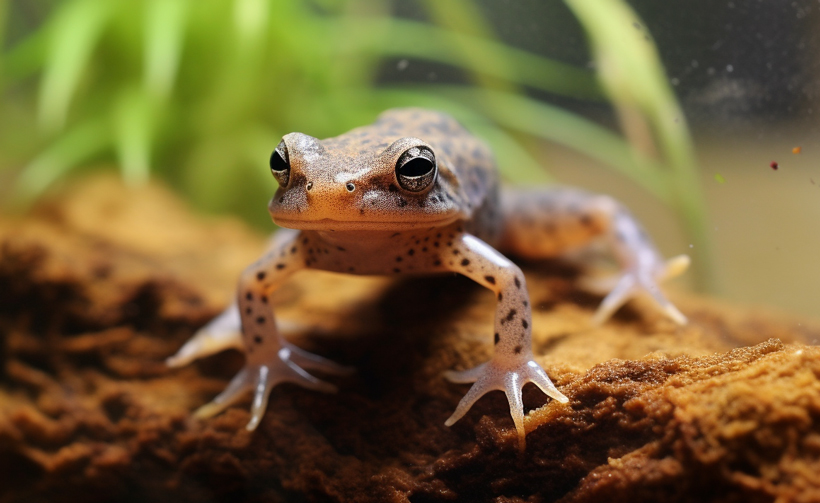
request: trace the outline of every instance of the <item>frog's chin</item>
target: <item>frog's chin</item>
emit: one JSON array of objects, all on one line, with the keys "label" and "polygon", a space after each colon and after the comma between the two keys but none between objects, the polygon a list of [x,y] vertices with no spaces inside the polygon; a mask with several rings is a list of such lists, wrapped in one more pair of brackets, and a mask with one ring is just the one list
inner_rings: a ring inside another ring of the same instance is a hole
[{"label": "frog's chin", "polygon": [[426,229],[445,226],[455,222],[459,217],[449,215],[438,219],[422,219],[411,221],[364,221],[360,220],[352,221],[336,220],[327,218],[311,220],[303,219],[291,219],[279,217],[274,217],[272,221],[281,227],[302,230],[327,231],[368,231],[399,232],[417,229]]}]

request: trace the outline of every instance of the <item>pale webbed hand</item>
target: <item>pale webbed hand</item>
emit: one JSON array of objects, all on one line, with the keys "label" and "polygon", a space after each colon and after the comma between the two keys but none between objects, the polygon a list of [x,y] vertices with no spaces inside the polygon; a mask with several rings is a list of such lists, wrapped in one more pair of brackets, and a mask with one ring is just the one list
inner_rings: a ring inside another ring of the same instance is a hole
[{"label": "pale webbed hand", "polygon": [[684,325],[689,321],[666,297],[661,290],[660,283],[682,274],[689,267],[690,261],[688,255],[680,255],[661,263],[660,266],[655,266],[653,261],[638,261],[633,266],[625,268],[621,273],[604,278],[585,278],[581,280],[582,287],[593,292],[606,295],[593,317],[592,322],[596,325],[601,325],[608,319],[622,306],[631,299],[638,296],[644,296],[652,300],[663,314],[679,325]]}]

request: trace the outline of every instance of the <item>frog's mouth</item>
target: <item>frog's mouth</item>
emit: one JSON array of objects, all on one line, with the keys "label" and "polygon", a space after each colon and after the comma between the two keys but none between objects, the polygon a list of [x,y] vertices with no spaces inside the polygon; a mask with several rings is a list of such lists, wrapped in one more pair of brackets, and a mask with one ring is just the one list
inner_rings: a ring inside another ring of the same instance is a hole
[{"label": "frog's mouth", "polygon": [[273,222],[282,227],[301,230],[332,231],[383,231],[398,232],[417,229],[425,229],[445,226],[458,220],[458,215],[448,215],[444,217],[425,219],[420,219],[409,221],[394,221],[338,220],[327,218],[311,220],[273,217]]}]

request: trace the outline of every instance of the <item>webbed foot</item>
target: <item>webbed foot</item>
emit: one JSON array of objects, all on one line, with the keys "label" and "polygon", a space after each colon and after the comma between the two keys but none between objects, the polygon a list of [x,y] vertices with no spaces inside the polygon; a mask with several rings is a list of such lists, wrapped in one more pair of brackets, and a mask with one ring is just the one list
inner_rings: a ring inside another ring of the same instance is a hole
[{"label": "webbed foot", "polygon": [[246,427],[249,431],[255,430],[259,424],[266,409],[271,390],[278,384],[285,382],[291,382],[307,388],[330,393],[334,393],[337,389],[335,385],[321,380],[308,373],[302,366],[331,374],[344,375],[351,373],[353,369],[338,364],[320,356],[308,352],[285,342],[283,347],[266,363],[252,363],[248,361],[243,369],[233,378],[224,391],[215,397],[213,401],[201,407],[193,414],[197,417],[206,418],[218,414],[242,397],[246,391],[253,389],[253,399],[251,407],[251,418]]},{"label": "webbed foot", "polygon": [[601,325],[608,319],[622,306],[633,297],[640,295],[644,295],[653,300],[663,314],[679,325],[685,325],[689,320],[665,297],[658,284],[665,280],[682,274],[689,266],[690,260],[687,255],[679,255],[668,260],[655,272],[642,268],[632,268],[625,271],[614,281],[585,280],[585,287],[597,291],[609,291],[594,315],[592,321],[596,325]]},{"label": "webbed foot", "polygon": [[445,371],[445,377],[452,382],[461,383],[475,382],[467,394],[462,398],[453,414],[446,420],[445,425],[449,427],[463,417],[477,400],[489,391],[500,390],[505,392],[518,436],[519,449],[523,450],[525,446],[525,437],[522,389],[526,383],[531,382],[538,386],[545,394],[562,403],[570,401],[553,384],[543,369],[530,357],[521,359],[519,364],[511,366],[506,362],[502,366],[494,359],[472,369],[464,371]]}]

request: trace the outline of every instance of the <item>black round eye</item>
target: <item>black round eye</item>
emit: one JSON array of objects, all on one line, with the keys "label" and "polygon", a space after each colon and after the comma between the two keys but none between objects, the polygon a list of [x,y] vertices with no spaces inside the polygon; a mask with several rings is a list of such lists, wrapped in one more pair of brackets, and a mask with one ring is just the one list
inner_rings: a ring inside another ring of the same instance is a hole
[{"label": "black round eye", "polygon": [[283,187],[287,186],[289,179],[290,168],[288,155],[286,145],[282,140],[271,155],[269,163],[271,171],[273,175],[281,186]]},{"label": "black round eye", "polygon": [[432,185],[437,172],[435,156],[430,148],[423,146],[410,148],[401,155],[396,165],[396,172],[397,180],[403,189],[413,192],[420,192]]}]

